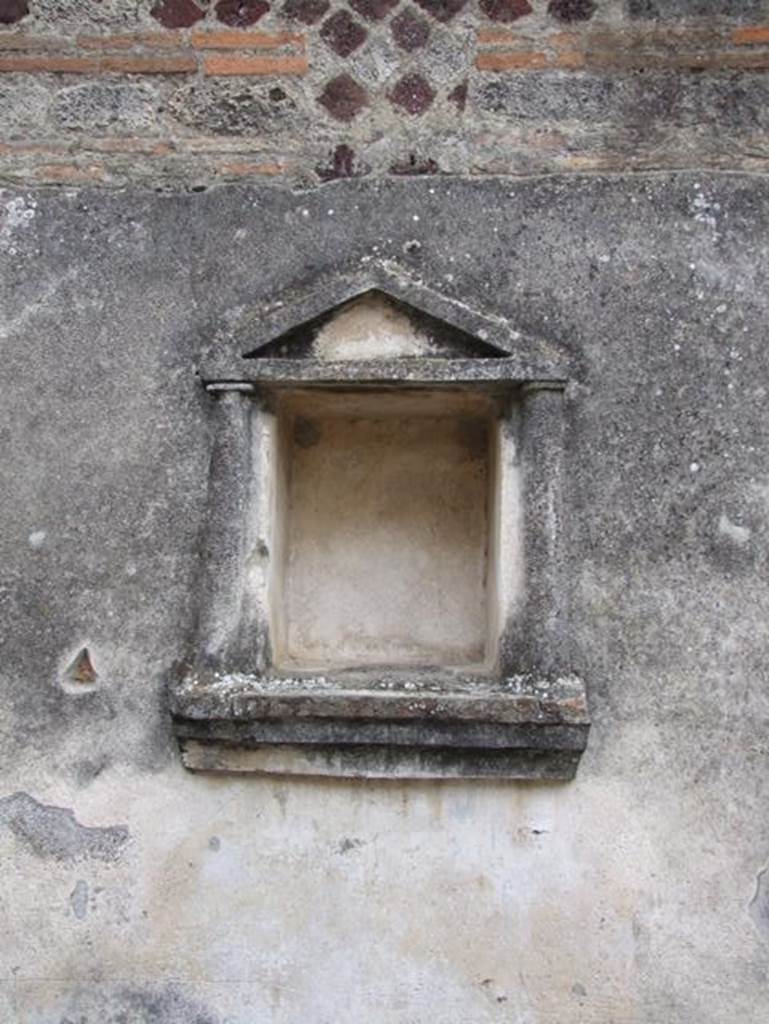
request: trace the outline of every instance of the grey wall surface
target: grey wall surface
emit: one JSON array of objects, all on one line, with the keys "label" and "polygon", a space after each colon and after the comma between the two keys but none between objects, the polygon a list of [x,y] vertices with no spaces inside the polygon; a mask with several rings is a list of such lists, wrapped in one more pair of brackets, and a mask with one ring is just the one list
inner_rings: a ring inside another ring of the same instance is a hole
[{"label": "grey wall surface", "polygon": [[[346,181],[309,191],[229,187],[193,194],[42,190],[0,194],[0,442],[0,673],[2,677],[0,827],[0,1019],[35,1024],[226,1024],[435,1024],[724,1024],[764,1024],[769,1016],[769,824],[767,798],[769,471],[766,343],[769,187],[759,176],[682,173],[517,181]],[[353,270],[375,260],[391,261],[433,288],[572,350],[582,369],[570,388],[566,503],[574,668],[587,680],[594,725],[576,782],[570,784],[374,782],[209,778],[182,770],[165,709],[165,677],[187,652],[210,439],[209,403],[196,377],[197,352],[223,323],[334,270]],[[93,691],[76,695],[61,673],[86,644],[98,677]]]}]

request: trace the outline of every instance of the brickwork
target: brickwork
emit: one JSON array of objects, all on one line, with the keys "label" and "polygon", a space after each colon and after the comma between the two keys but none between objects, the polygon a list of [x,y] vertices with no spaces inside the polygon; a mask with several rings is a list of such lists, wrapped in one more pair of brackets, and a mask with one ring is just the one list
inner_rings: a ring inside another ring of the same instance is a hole
[{"label": "brickwork", "polygon": [[97,5],[64,0],[0,0],[0,181],[17,184],[87,181],[115,187],[134,181],[161,187],[200,187],[219,181],[268,176],[304,184],[366,174],[504,174],[697,167],[763,170],[769,157],[769,15],[759,2],[711,5],[690,0],[309,0],[105,0]]}]

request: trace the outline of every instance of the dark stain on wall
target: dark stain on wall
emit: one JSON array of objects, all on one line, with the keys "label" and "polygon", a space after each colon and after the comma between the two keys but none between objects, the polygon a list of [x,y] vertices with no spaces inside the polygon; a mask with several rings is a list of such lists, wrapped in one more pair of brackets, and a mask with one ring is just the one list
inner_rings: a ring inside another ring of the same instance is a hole
[{"label": "dark stain on wall", "polygon": [[157,987],[135,985],[112,989],[102,987],[97,991],[81,989],[74,993],[66,1010],[58,1024],[125,1024],[129,1021],[140,1021],[144,1024],[221,1024],[222,1018],[195,999],[184,994],[178,985],[168,985]]},{"label": "dark stain on wall", "polygon": [[757,875],[756,889],[749,906],[750,913],[756,927],[762,937],[769,942],[769,868],[765,868]]},{"label": "dark stain on wall", "polygon": [[27,793],[18,792],[0,800],[0,827],[6,827],[25,845],[38,856],[64,862],[90,858],[108,862],[118,861],[130,836],[126,826],[92,827],[84,826],[77,821],[72,810],[41,803]]}]

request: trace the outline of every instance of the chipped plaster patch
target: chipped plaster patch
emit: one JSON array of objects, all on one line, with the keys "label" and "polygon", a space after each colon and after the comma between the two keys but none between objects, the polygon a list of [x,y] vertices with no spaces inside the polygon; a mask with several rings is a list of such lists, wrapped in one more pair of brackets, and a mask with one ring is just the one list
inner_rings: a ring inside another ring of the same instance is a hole
[{"label": "chipped plaster patch", "polygon": [[36,214],[37,203],[32,199],[18,196],[2,204],[3,215],[0,221],[0,251],[4,251],[13,256],[17,254],[17,249],[13,243],[15,233],[20,229],[29,227]]},{"label": "chipped plaster patch", "polygon": [[712,232],[714,241],[718,240],[719,236],[718,225],[718,216],[721,212],[721,204],[710,198],[701,190],[699,184],[694,184],[695,193],[690,202],[690,209],[695,221],[708,227]]},{"label": "chipped plaster patch", "polygon": [[123,849],[129,838],[128,828],[123,825],[104,827],[89,827],[79,823],[71,809],[41,803],[27,793],[17,792],[0,800],[0,826],[6,827],[37,856],[67,862],[88,858],[109,862],[117,861],[122,855]]},{"label": "chipped plaster patch", "polygon": [[759,502],[763,505],[765,511],[769,515],[769,481],[765,482],[758,482],[756,481],[751,483],[749,492],[751,498],[757,498]]},{"label": "chipped plaster patch", "polygon": [[719,520],[719,533],[727,537],[735,543],[739,545],[744,545],[749,541],[751,533],[750,529],[732,522],[726,515],[722,513]]},{"label": "chipped plaster patch", "polygon": [[77,882],[69,898],[70,906],[75,916],[79,920],[84,920],[87,914],[89,895],[88,884],[80,878]]},{"label": "chipped plaster patch", "polygon": [[758,873],[756,880],[756,889],[748,907],[749,912],[758,932],[764,940],[769,940],[769,868],[765,868]]}]

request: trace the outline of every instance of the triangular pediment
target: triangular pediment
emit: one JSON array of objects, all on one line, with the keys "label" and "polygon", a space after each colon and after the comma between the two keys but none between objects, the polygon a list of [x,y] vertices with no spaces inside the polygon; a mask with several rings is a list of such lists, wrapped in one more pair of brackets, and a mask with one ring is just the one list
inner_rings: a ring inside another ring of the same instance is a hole
[{"label": "triangular pediment", "polygon": [[206,382],[246,379],[261,379],[272,374],[291,379],[290,365],[345,366],[344,377],[353,378],[357,364],[377,375],[376,364],[407,367],[418,362],[436,367],[462,362],[466,367],[476,364],[482,376],[505,376],[509,380],[560,379],[571,376],[572,358],[560,344],[527,334],[499,315],[481,313],[469,301],[437,291],[422,280],[411,277],[399,266],[381,263],[355,271],[321,276],[287,289],[230,319],[214,336],[202,354],[201,375]]},{"label": "triangular pediment", "polygon": [[425,358],[461,359],[507,357],[507,352],[378,289],[371,289],[307,322],[300,324],[253,351],[244,353],[244,358],[315,359],[329,361]]}]

